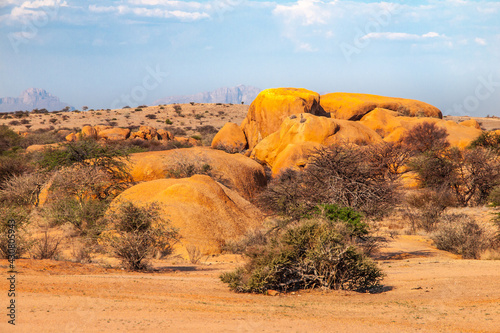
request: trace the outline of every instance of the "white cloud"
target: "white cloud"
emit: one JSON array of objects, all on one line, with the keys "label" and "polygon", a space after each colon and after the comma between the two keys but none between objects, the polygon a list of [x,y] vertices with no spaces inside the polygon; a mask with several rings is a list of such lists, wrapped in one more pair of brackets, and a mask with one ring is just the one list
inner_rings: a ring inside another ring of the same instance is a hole
[{"label": "white cloud", "polygon": [[317,0],[298,0],[295,4],[289,5],[277,5],[273,11],[274,15],[283,17],[286,22],[297,22],[304,26],[307,26],[315,24],[326,24],[331,16],[331,12],[325,9],[324,2]]},{"label": "white cloud", "polygon": [[103,6],[89,5],[89,11],[97,13],[115,13],[119,15],[125,15],[129,14],[141,17],[169,18],[174,18],[185,21],[193,21],[210,17],[208,13],[202,12],[190,12],[178,10],[172,10],[157,8],[134,7],[130,7],[125,5],[115,6]]},{"label": "white cloud", "polygon": [[410,40],[414,41],[417,40],[421,40],[431,38],[441,38],[446,37],[435,32],[431,32],[421,35],[405,33],[391,32],[378,32],[374,33],[369,33],[360,38],[364,40],[370,39],[374,39],[397,40]]},{"label": "white cloud", "polygon": [[486,46],[487,44],[486,40],[482,38],[476,37],[474,40],[477,44],[482,46]]}]

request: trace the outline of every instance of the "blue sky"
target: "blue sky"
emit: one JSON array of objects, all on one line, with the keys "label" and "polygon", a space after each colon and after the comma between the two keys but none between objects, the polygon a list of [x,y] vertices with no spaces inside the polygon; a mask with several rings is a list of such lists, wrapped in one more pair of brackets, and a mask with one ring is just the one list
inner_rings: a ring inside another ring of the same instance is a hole
[{"label": "blue sky", "polygon": [[338,91],[368,93],[423,100],[440,108],[444,114],[473,115],[500,114],[500,2],[459,0],[431,1],[318,1],[314,0],[280,1],[215,0],[209,1],[131,0],[110,1],[106,0],[77,1],[71,0],[0,0],[0,96],[17,96],[28,87],[43,88],[78,108],[84,105],[95,108],[102,108],[146,104],[165,96],[196,93],[239,84],[253,85],[261,88],[282,87],[302,87],[321,93]]}]

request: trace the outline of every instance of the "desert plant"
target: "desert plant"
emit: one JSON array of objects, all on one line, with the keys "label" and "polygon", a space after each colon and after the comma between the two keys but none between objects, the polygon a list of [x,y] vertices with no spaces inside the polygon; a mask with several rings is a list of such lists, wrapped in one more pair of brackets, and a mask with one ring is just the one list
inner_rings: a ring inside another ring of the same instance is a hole
[{"label": "desert plant", "polygon": [[14,175],[8,179],[2,184],[2,188],[0,190],[0,201],[7,202],[11,204],[24,206],[29,205],[38,206],[39,202],[39,194],[46,180],[46,175],[42,173],[27,173],[19,175]]},{"label": "desert plant", "polygon": [[481,254],[489,245],[490,240],[485,236],[485,232],[483,228],[479,226],[475,220],[468,216],[463,214],[456,215],[444,215],[436,232],[432,237],[438,249],[439,249],[461,255],[465,259],[479,259]]},{"label": "desert plant", "polygon": [[4,125],[0,125],[0,155],[13,147],[17,145],[21,142],[21,137],[16,133]]},{"label": "desert plant", "polygon": [[35,259],[56,259],[60,252],[59,246],[62,240],[61,238],[54,237],[49,235],[47,230],[45,230],[43,238],[38,240],[34,242],[32,249],[31,256]]},{"label": "desert plant", "polygon": [[425,189],[415,193],[411,193],[406,196],[407,207],[403,214],[404,217],[409,221],[411,232],[415,233],[417,229],[422,229],[428,232],[434,231],[435,228],[438,224],[442,215],[447,207],[455,205],[449,190],[446,189],[436,190]]},{"label": "desert plant", "polygon": [[125,202],[116,207],[114,211],[108,218],[111,224],[115,229],[106,240],[113,250],[114,254],[120,258],[124,267],[133,270],[143,270],[148,268],[148,259],[159,251],[161,256],[166,256],[172,252],[172,246],[179,238],[178,231],[170,226],[168,221],[161,218],[159,207],[155,203],[141,207],[137,206],[130,202]]},{"label": "desert plant", "polygon": [[[29,222],[29,211],[21,207],[15,207],[11,205],[6,205],[2,204],[0,207],[0,215],[2,218],[0,221],[0,258],[5,259],[9,257],[12,253],[8,248],[12,249],[12,237],[15,237],[15,243],[14,254],[15,258],[19,258],[29,251],[33,243],[29,239],[28,234],[26,231],[26,227]],[[10,233],[11,227],[8,222],[12,220],[14,224],[15,231],[14,236]]]},{"label": "desert plant", "polygon": [[408,149],[416,153],[423,153],[429,151],[434,151],[434,152],[442,150],[449,146],[447,139],[448,134],[446,129],[438,127],[435,123],[429,122],[423,122],[418,124],[408,131],[401,141],[408,147]]},{"label": "desert plant", "polygon": [[109,145],[103,145],[91,139],[87,139],[74,142],[69,142],[61,146],[62,149],[57,149],[47,150],[44,154],[42,159],[38,162],[40,167],[48,171],[76,165],[77,166],[89,166],[93,168],[99,168],[111,175],[112,179],[121,181],[130,179],[125,161],[128,155],[127,152],[117,149]]},{"label": "desert plant", "polygon": [[249,258],[248,264],[244,267],[232,272],[221,274],[221,280],[229,285],[232,290],[239,292],[264,292],[268,290],[289,291],[300,289],[315,288],[340,289],[363,291],[379,285],[383,275],[376,265],[371,261],[347,239],[343,237],[342,225],[322,219],[311,219],[288,225],[270,237],[266,245],[254,248],[246,253]]},{"label": "desert plant", "polygon": [[198,264],[202,257],[201,251],[200,251],[199,247],[198,247],[194,245],[188,245],[187,244],[186,249],[190,263],[194,264]]},{"label": "desert plant", "polygon": [[472,149],[479,147],[487,148],[493,150],[496,154],[500,154],[500,134],[494,133],[496,132],[490,131],[492,132],[482,132],[480,136],[470,143],[469,147],[467,148]]}]

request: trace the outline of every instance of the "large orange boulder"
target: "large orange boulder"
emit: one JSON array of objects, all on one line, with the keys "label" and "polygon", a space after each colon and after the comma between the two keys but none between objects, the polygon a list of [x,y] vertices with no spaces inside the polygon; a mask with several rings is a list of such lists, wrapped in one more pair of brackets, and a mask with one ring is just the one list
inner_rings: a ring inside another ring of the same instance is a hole
[{"label": "large orange boulder", "polygon": [[264,90],[257,96],[250,106],[246,117],[242,123],[241,128],[245,134],[250,151],[259,142],[266,137],[278,130],[284,120],[292,114],[307,113],[318,115],[325,114],[320,105],[320,97],[318,93],[308,90],[300,88],[277,88]]},{"label": "large orange boulder", "polygon": [[243,151],[247,145],[247,141],[244,133],[238,125],[233,123],[227,122],[215,136],[212,141],[211,146],[214,149],[218,149],[223,150],[227,152],[233,153],[237,153]]},{"label": "large orange boulder", "polygon": [[97,137],[97,132],[95,128],[89,125],[86,125],[82,127],[81,134],[84,138],[85,137],[96,139]]},{"label": "large orange boulder", "polygon": [[161,179],[145,182],[134,186],[124,191],[112,202],[111,209],[121,202],[132,202],[139,206],[157,202],[163,212],[163,217],[169,220],[172,226],[178,228],[181,236],[181,247],[192,246],[197,247],[201,253],[207,255],[220,253],[224,244],[231,240],[235,240],[243,236],[247,232],[261,226],[263,217],[259,210],[243,198],[236,192],[229,189],[205,175],[195,175],[189,178],[177,179]]},{"label": "large orange boulder", "polygon": [[102,130],[98,132],[98,138],[113,141],[124,140],[128,138],[130,135],[130,129],[125,128],[121,128],[115,127],[116,128],[111,128]]},{"label": "large orange boulder", "polygon": [[443,119],[433,118],[425,118],[405,117],[401,116],[396,112],[384,109],[377,108],[362,118],[360,122],[378,133],[383,137],[384,141],[391,142],[396,142],[400,140],[406,135],[407,131],[411,129],[418,124],[425,122],[435,123],[439,127],[446,129],[448,136],[447,138],[451,145],[460,148],[465,148],[483,132],[475,127],[465,126],[452,121],[447,121]]},{"label": "large orange boulder", "polygon": [[229,154],[223,151],[200,147],[195,147],[191,148],[187,148],[164,151],[155,151],[131,154],[129,162],[130,169],[130,173],[134,181],[145,181],[173,177],[184,177],[196,172],[201,172],[209,174],[215,179],[219,180],[227,186],[235,190],[247,199],[251,198],[265,187],[267,183],[264,169],[260,164],[253,160],[240,154]]},{"label": "large orange boulder", "polygon": [[162,137],[159,137],[156,128],[149,126],[140,126],[139,130],[130,134],[130,138],[138,138],[146,140],[150,140],[159,139]]},{"label": "large orange boulder", "polygon": [[420,101],[408,99],[387,97],[375,95],[354,93],[331,93],[321,96],[321,105],[325,111],[330,113],[332,118],[352,120],[360,120],[361,118],[377,108],[382,108],[397,112],[401,115],[415,117],[429,117],[442,118],[442,114],[439,109],[429,104]]},{"label": "large orange boulder", "polygon": [[297,168],[304,164],[308,154],[314,148],[331,145],[340,142],[349,142],[362,145],[377,143],[382,141],[381,136],[371,129],[358,122],[321,117],[306,113],[302,114],[289,116],[282,124],[279,130],[268,136],[256,145],[252,152],[251,157],[255,159],[261,163],[265,163],[271,167],[273,174],[277,174],[284,169],[289,168]]},{"label": "large orange boulder", "polygon": [[171,132],[163,129],[158,129],[157,132],[159,136],[159,139],[162,140],[166,141],[169,140],[173,140],[174,136]]}]

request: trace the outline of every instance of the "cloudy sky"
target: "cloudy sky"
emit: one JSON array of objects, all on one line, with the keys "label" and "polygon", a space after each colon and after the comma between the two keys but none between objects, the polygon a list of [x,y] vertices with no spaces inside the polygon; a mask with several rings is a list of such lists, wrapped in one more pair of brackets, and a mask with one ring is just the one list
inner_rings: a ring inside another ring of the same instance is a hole
[{"label": "cloudy sky", "polygon": [[147,104],[159,98],[172,95],[189,94],[242,84],[263,88],[280,87],[303,87],[320,93],[341,91],[368,93],[423,100],[439,107],[444,114],[465,115],[500,114],[500,2],[463,0],[425,1],[328,1],[310,0],[288,1],[209,0],[187,1],[155,0],[93,0],[87,1],[65,0],[0,0],[0,97],[16,96],[29,87],[43,88],[79,109],[83,104],[95,108]]}]

